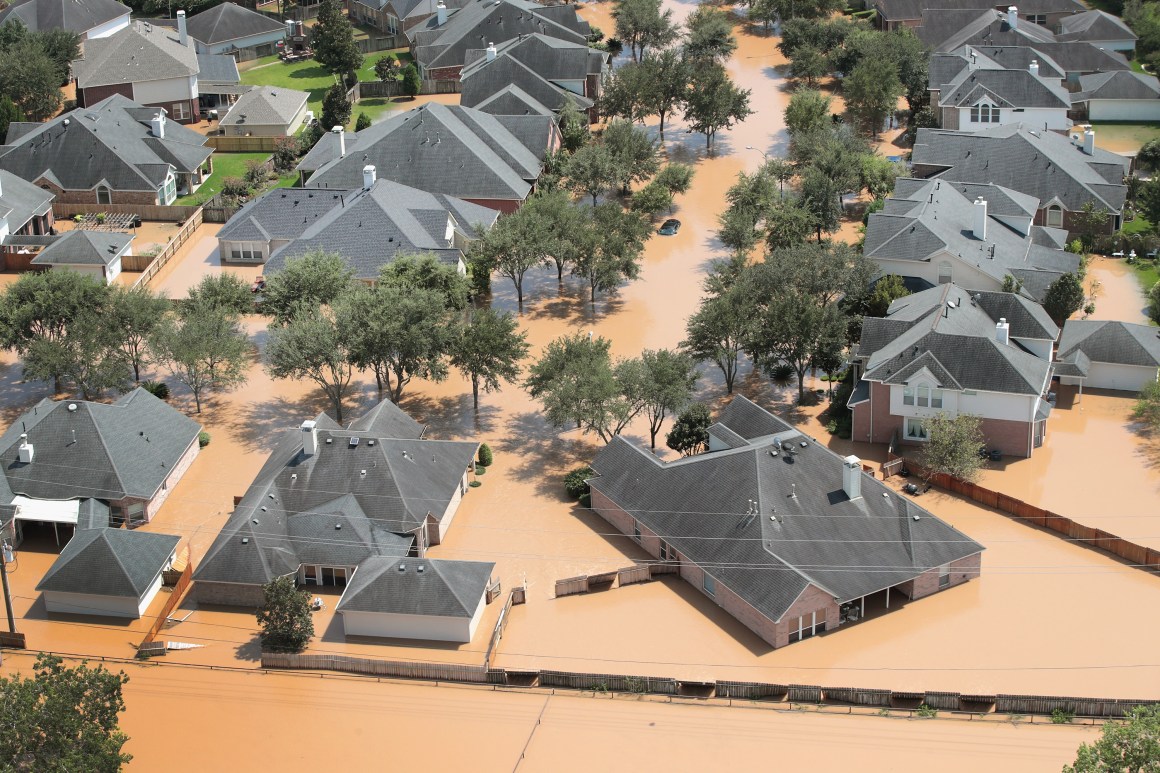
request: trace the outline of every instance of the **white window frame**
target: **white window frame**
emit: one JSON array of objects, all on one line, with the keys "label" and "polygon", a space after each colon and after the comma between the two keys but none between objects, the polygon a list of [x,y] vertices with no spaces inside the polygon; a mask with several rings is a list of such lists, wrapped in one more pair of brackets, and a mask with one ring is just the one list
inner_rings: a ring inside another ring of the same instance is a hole
[{"label": "white window frame", "polygon": [[706,572],[703,572],[702,588],[708,595],[716,597],[716,582],[714,578]]},{"label": "white window frame", "polygon": [[163,205],[170,205],[176,200],[176,177],[171,171],[164,183],[161,196]]},{"label": "white window frame", "polygon": [[903,404],[909,406],[915,405],[915,388],[909,385],[904,385],[903,392]]},{"label": "white window frame", "polygon": [[112,204],[111,190],[109,186],[101,184],[96,187],[96,200],[97,204]]},{"label": "white window frame", "polygon": [[943,408],[943,390],[938,388],[931,388],[930,407],[932,408],[939,409]]},{"label": "white window frame", "polygon": [[950,564],[945,564],[939,567],[939,581],[938,586],[940,589],[949,587],[950,581],[950,571],[951,569]]},{"label": "white window frame", "polygon": [[1046,223],[1048,227],[1063,228],[1063,208],[1057,204],[1053,204],[1048,207],[1046,213]]},{"label": "white window frame", "polygon": [[[906,439],[924,442],[929,441],[929,431],[926,427],[924,420],[916,417],[908,417],[904,419],[904,435]],[[922,434],[914,434],[911,429],[915,426],[919,428]]]},{"label": "white window frame", "polygon": [[191,117],[189,106],[187,102],[172,103],[172,118],[175,120],[186,120]]},{"label": "white window frame", "polygon": [[924,384],[917,386],[917,396],[916,403],[918,407],[930,407],[930,387]]},{"label": "white window frame", "polygon": [[949,261],[944,261],[939,262],[938,269],[938,284],[953,283],[953,264]]},{"label": "white window frame", "polygon": [[634,519],[633,524],[633,539],[639,543],[642,541],[642,537],[640,529],[639,522]]}]

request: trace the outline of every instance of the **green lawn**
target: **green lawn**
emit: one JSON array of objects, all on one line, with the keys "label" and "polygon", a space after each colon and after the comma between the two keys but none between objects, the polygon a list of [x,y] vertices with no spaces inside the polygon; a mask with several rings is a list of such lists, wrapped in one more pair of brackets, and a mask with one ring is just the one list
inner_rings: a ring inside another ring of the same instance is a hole
[{"label": "green lawn", "polygon": [[1152,123],[1094,122],[1093,126],[1096,132],[1097,140],[1097,145],[1102,145],[1106,142],[1110,146],[1115,147],[1117,151],[1137,151],[1150,140],[1160,138],[1160,122]]},{"label": "green lawn", "polygon": [[1121,230],[1123,234],[1128,235],[1147,232],[1152,229],[1152,224],[1148,220],[1137,214],[1134,219],[1124,224]]},{"label": "green lawn", "polygon": [[[219,153],[215,152],[212,157],[213,165],[213,173],[194,194],[178,197],[174,203],[178,205],[189,206],[197,206],[210,199],[221,191],[223,179],[230,177],[244,177],[247,162],[251,160],[263,161],[269,157],[270,153]],[[278,187],[289,187],[280,180]],[[294,177],[289,180],[288,185],[293,185]]]}]

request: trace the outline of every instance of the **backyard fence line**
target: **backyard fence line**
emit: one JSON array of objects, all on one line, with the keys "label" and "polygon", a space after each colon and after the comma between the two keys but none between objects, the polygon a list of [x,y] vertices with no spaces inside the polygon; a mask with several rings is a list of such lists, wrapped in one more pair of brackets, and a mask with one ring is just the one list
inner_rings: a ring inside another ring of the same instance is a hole
[{"label": "backyard fence line", "polygon": [[154,276],[169,262],[179,249],[191,236],[203,222],[202,210],[199,206],[193,214],[170,240],[166,246],[153,260],[133,285],[134,288],[147,286]]},{"label": "backyard fence line", "polygon": [[[513,605],[525,603],[525,595],[522,587],[512,589],[509,593],[495,625],[484,659],[484,669],[489,668],[492,657],[501,639],[508,622],[510,610]],[[517,599],[517,590],[521,591]]]},{"label": "backyard fence line", "polygon": [[320,670],[329,670],[376,676],[389,676],[413,679],[475,683],[486,683],[488,679],[488,669],[479,665],[381,660],[375,659],[333,655],[319,655],[263,652],[261,658],[261,668]]},{"label": "backyard fence line", "polygon": [[369,37],[355,40],[356,45],[363,54],[368,54],[383,51],[409,47],[410,43],[404,34],[395,34],[397,35]]},{"label": "backyard fence line", "polygon": [[590,592],[593,586],[618,584],[622,586],[650,581],[661,575],[679,573],[679,565],[674,562],[636,564],[626,568],[597,574],[580,576],[558,580],[555,585],[555,596],[559,597]]},{"label": "backyard fence line", "polygon": [[[169,617],[181,602],[192,580],[193,564],[190,559],[186,564],[172,589],[170,596],[154,620],[138,648],[139,651],[154,649],[149,648],[168,621]],[[164,654],[164,646],[163,644],[158,654]]]},{"label": "backyard fence line", "polygon": [[[405,96],[402,90],[401,81],[367,81],[357,83],[351,92],[355,101],[366,98]],[[419,95],[457,94],[461,92],[461,83],[457,80],[422,80]]]},{"label": "backyard fence line", "polygon": [[211,135],[206,137],[206,145],[215,149],[215,151],[224,153],[273,152],[280,137],[252,136]]},{"label": "backyard fence line", "polygon": [[138,215],[144,221],[182,222],[196,213],[198,206],[174,205],[110,204],[54,202],[52,206],[54,217],[58,219],[68,219],[76,215],[99,214],[119,214]]}]

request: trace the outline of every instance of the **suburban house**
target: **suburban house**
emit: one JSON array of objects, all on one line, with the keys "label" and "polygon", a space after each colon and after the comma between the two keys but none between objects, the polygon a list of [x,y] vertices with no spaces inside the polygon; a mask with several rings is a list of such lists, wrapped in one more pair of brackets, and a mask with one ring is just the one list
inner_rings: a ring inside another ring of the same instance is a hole
[{"label": "suburban house", "polygon": [[353,575],[335,609],[342,616],[344,635],[446,641],[466,643],[472,640],[486,605],[487,588],[491,585],[494,563],[470,561],[421,559],[373,556],[363,561]]},{"label": "suburban house", "polygon": [[78,108],[44,123],[11,123],[6,145],[0,146],[0,167],[54,194],[57,201],[69,203],[171,205],[177,196],[195,191],[212,171],[211,153],[202,134],[167,120],[164,109],[142,106],[117,93],[88,108]]},{"label": "suburban house", "polygon": [[894,274],[903,277],[912,291],[950,283],[976,290],[1000,290],[1009,276],[1021,283],[1023,294],[1041,301],[1049,285],[1063,274],[1078,270],[1079,256],[1063,250],[1067,234],[1060,229],[1033,225],[1039,202],[1032,197],[995,185],[969,184],[948,181],[899,178],[893,196],[885,201],[883,209],[868,216],[863,253],[878,264],[879,276]]},{"label": "suburban house", "polygon": [[974,291],[949,283],[896,300],[884,318],[866,318],[855,357],[856,387],[847,404],[853,412],[852,440],[917,446],[929,440],[928,420],[937,414],[979,416],[987,447],[1008,456],[1029,457],[1043,442],[1051,406],[1048,393],[1052,375],[1051,351],[1059,330],[1039,304],[1012,293]]},{"label": "suburban house", "polygon": [[1082,393],[1083,387],[1138,392],[1149,382],[1156,381],[1160,370],[1160,330],[1152,326],[1115,321],[1077,320],[1065,321],[1057,352],[1056,370],[1062,384],[1079,385]]},{"label": "suburban house", "polygon": [[592,460],[591,507],[654,558],[676,568],[680,576],[775,649],[829,631],[897,601],[916,600],[980,575],[982,546],[865,472],[857,456],[841,457],[738,394],[710,430],[710,452],[666,463],[618,434]]},{"label": "suburban house", "polygon": [[109,404],[69,400],[53,402],[46,398],[16,420],[0,438],[0,458],[3,462],[3,473],[0,477],[0,505],[16,505],[15,542],[22,540],[25,531],[49,527],[59,540],[61,527],[81,529],[86,525],[78,520],[95,506],[104,513],[105,525],[140,524],[150,521],[199,452],[199,425],[140,387]]},{"label": "suburban house", "polygon": [[47,237],[45,245],[30,261],[31,267],[68,270],[89,275],[106,284],[113,283],[122,270],[122,258],[132,254],[131,244],[135,236],[129,233],[82,230],[77,229],[66,232],[57,236]]},{"label": "suburban house", "polygon": [[913,176],[958,182],[997,185],[1034,197],[1039,202],[1034,223],[1052,228],[1075,229],[1074,218],[1089,203],[1110,213],[1107,233],[1120,229],[1126,193],[1123,181],[1129,171],[1130,159],[1095,147],[1095,133],[1088,128],[1082,136],[1072,137],[1019,125],[1007,125],[973,132],[938,129],[918,129],[911,159]]},{"label": "suburban house", "polygon": [[144,615],[163,583],[163,572],[174,564],[179,536],[103,527],[78,529],[36,587],[42,594],[48,612],[138,619]]},{"label": "suburban house", "polygon": [[222,133],[228,136],[292,136],[301,128],[306,117],[309,93],[280,87],[261,86],[250,90],[240,96],[219,123]]},{"label": "suburban house", "polygon": [[[467,484],[479,443],[423,439],[423,428],[386,400],[373,411],[345,429],[324,414],[302,424],[300,430],[287,431],[205,555],[193,578],[199,602],[253,607],[262,604],[262,585],[278,577],[293,576],[301,586],[351,587],[369,558],[405,559],[408,570],[421,564],[428,545],[440,544],[454,518]],[[403,607],[381,607],[381,614],[413,614]],[[365,589],[379,583],[368,577],[357,587]],[[447,618],[441,606],[430,614]],[[372,563],[367,574],[376,575],[376,566]],[[351,611],[367,612],[359,603]],[[382,578],[403,574],[396,569]]]},{"label": "suburban house", "polygon": [[[1086,43],[1047,43],[1030,46],[963,46],[953,51],[932,53],[929,68],[929,88],[933,103],[939,103],[941,86],[960,78],[964,71],[971,69],[1031,70],[1033,65],[1037,68],[1040,78],[1052,82],[1063,80],[1068,92],[1080,89],[1080,77],[1089,74],[1130,70],[1130,65],[1120,54],[1103,50]],[[1036,126],[1035,120],[1025,119],[1029,126]]]},{"label": "suburban house", "polygon": [[1034,46],[1041,43],[1056,43],[1056,36],[1046,27],[1019,18],[1018,7],[1012,6],[1005,11],[992,8],[987,10],[953,10],[925,9],[915,33],[932,51],[954,51],[965,45],[980,46]]},{"label": "suburban house", "polygon": [[500,212],[451,197],[425,192],[386,180],[377,180],[374,166],[367,166],[363,188],[351,190],[275,189],[246,204],[218,233],[222,261],[266,263],[268,274],[284,268],[288,260],[319,249],[338,252],[359,280],[376,281],[382,268],[401,255],[429,254],[466,275],[464,256],[470,242],[496,221]]},{"label": "suburban house", "polygon": [[1082,76],[1079,80],[1080,91],[1071,95],[1073,108],[1080,112],[1087,121],[1160,122],[1160,82],[1155,76],[1128,71],[1115,71]]},{"label": "suburban house", "polygon": [[187,33],[194,41],[197,54],[226,54],[239,61],[245,61],[275,54],[286,33],[286,25],[269,16],[231,2],[225,2],[189,17],[187,23]]},{"label": "suburban house", "polygon": [[460,104],[497,115],[546,114],[559,111],[568,100],[588,114],[591,121],[597,120],[595,105],[609,58],[607,53],[579,44],[539,34],[521,36],[483,50],[471,50],[460,76],[462,87]]},{"label": "suburban house", "polygon": [[406,32],[434,17],[437,25],[446,24],[448,14],[465,6],[474,0],[430,0],[348,0],[348,15],[353,19],[390,35],[398,35]]},{"label": "suburban house", "polygon": [[9,260],[20,262],[18,254],[25,251],[19,242],[26,237],[47,235],[52,230],[54,222],[52,210],[53,194],[24,180],[8,171],[0,169],[0,270],[15,270],[19,265],[9,266]]},{"label": "suburban house", "polygon": [[82,41],[109,36],[129,26],[131,9],[115,0],[12,0],[0,12],[0,27],[10,21],[19,21],[28,30],[34,32],[56,29],[62,29],[77,33]]},{"label": "suburban house", "polygon": [[525,35],[540,34],[587,47],[590,25],[580,18],[572,4],[544,5],[528,0],[474,0],[459,10],[446,16],[440,13],[428,18],[424,23],[411,29],[407,33],[412,42],[412,52],[422,77],[431,80],[458,80],[472,50],[486,50],[496,42],[505,41]]},{"label": "suburban house", "polygon": [[1131,69],[1131,65],[1122,53],[1099,47],[1090,43],[1079,41],[1043,43],[1034,43],[1033,50],[1040,55],[1040,62],[1045,56],[1066,73],[1066,81],[1070,92],[1079,89],[1079,79],[1082,75]]},{"label": "suburban house", "polygon": [[1138,37],[1123,20],[1102,10],[1089,10],[1062,19],[1059,25],[1056,39],[1061,42],[1078,41],[1087,42],[1102,48],[1130,53],[1134,51]]},{"label": "suburban house", "polygon": [[[921,25],[924,11],[981,11],[994,9],[1004,11],[1010,6],[985,0],[875,0],[873,7],[876,12],[875,21],[879,29],[888,30],[906,27],[914,28]],[[1023,0],[1016,9],[1019,19],[1054,30],[1064,18],[1088,10],[1079,0]]]},{"label": "suburban house", "polygon": [[[1066,131],[1074,125],[1068,114],[1071,108],[1071,97],[1062,80],[1063,74],[1048,75],[1041,72],[1039,62],[1032,59],[1027,68],[1011,69],[985,64],[965,67],[950,81],[937,87],[940,124],[942,128],[972,130],[1006,124],[1021,123],[1050,130]],[[937,90],[932,81],[931,92]]]},{"label": "suburban house", "polygon": [[419,108],[393,116],[349,137],[340,127],[324,136],[297,165],[306,187],[351,190],[363,186],[365,166],[375,166],[379,177],[422,190],[454,197],[502,212],[514,212],[533,191],[547,153],[559,147],[559,130],[551,115],[496,116],[471,108],[430,103]]},{"label": "suburban house", "polygon": [[178,11],[177,30],[141,21],[110,36],[92,42],[86,47],[83,58],[72,63],[77,86],[77,103],[79,107],[93,106],[114,94],[120,94],[142,105],[164,108],[173,119],[184,124],[201,120],[199,77],[203,62],[217,71],[207,81],[217,83],[230,77],[229,67],[233,66],[234,88],[238,83],[236,64],[231,56],[217,68],[217,55],[205,54],[199,56],[187,31],[184,11]]},{"label": "suburban house", "polygon": [[199,68],[198,79],[198,100],[199,110],[203,119],[210,120],[220,114],[221,108],[227,108],[240,96],[254,87],[240,84],[240,76],[235,58],[230,55],[198,54],[197,59]]}]

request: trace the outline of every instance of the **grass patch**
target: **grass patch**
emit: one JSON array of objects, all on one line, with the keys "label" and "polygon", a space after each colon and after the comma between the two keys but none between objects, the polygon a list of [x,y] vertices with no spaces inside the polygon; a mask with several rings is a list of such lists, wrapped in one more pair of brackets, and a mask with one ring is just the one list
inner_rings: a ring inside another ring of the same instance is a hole
[{"label": "grass patch", "polygon": [[1137,151],[1150,140],[1160,138],[1160,122],[1154,123],[1096,122],[1092,124],[1095,130],[1097,139],[1097,145],[1104,143],[1113,144],[1118,148]]},{"label": "grass patch", "polygon": [[1129,235],[1148,232],[1152,229],[1152,224],[1138,214],[1134,219],[1124,224],[1122,228],[1122,234]]},{"label": "grass patch", "polygon": [[1144,259],[1137,262],[1134,266],[1137,279],[1146,294],[1160,279],[1160,268],[1156,261]]},{"label": "grass patch", "polygon": [[[271,154],[258,152],[259,153],[216,153],[212,156],[213,164],[213,173],[194,194],[180,197],[175,200],[175,205],[194,206],[202,204],[221,192],[223,179],[230,177],[244,177],[247,162],[251,160],[265,161]],[[281,185],[281,180],[278,187],[289,187]],[[294,184],[292,179],[289,184]]]}]

